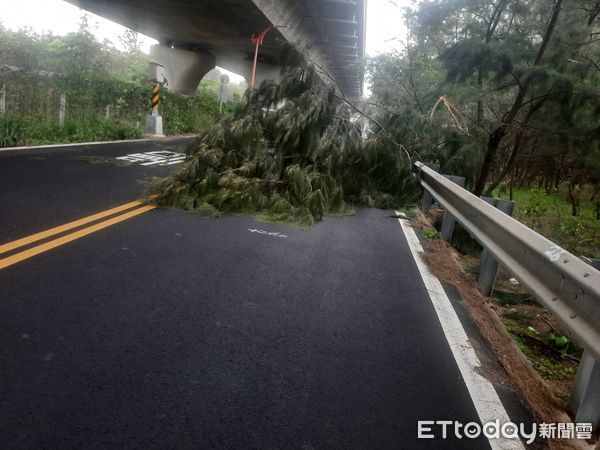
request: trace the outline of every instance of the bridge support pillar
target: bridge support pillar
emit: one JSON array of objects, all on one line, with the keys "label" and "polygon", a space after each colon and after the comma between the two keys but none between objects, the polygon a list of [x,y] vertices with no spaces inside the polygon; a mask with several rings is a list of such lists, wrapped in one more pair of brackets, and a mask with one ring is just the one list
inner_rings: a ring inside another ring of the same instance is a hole
[{"label": "bridge support pillar", "polygon": [[153,45],[150,51],[150,57],[152,61],[164,66],[164,73],[167,87],[170,91],[188,95],[194,95],[202,78],[211,70],[215,68],[216,60],[215,56],[207,52],[203,53],[175,48],[163,45]]}]

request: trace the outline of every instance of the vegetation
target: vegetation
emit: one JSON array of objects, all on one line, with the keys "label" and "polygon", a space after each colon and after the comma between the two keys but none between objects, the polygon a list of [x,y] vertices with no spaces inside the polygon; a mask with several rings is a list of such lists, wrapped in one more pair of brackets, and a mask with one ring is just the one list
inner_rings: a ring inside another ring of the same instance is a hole
[{"label": "vegetation", "polygon": [[[406,26],[405,47],[399,52],[380,55],[367,61],[372,93],[370,107],[378,122],[411,153],[425,161],[440,164],[440,172],[465,177],[466,187],[478,195],[489,194],[516,200],[516,218],[578,255],[600,257],[600,174],[600,4],[594,0],[432,0],[404,9],[402,15]],[[504,273],[504,283],[497,281],[494,306],[518,345],[542,376],[561,391],[568,391],[581,350],[566,338],[552,318],[523,291],[508,281],[512,274]],[[476,250],[465,232],[458,226],[454,236],[462,249]],[[462,260],[472,260],[473,272],[477,271],[479,260],[465,255]],[[516,292],[523,296],[505,305],[506,297]]]},{"label": "vegetation", "polygon": [[[78,32],[62,36],[48,34],[38,35],[30,30],[12,31],[0,28],[0,89],[5,92],[5,114],[0,114],[0,146],[124,139],[141,137],[150,105],[151,84],[146,80],[148,57],[139,50],[136,33],[128,31],[120,38],[127,51],[120,51],[109,41],[99,42],[91,35],[85,14]],[[165,116],[165,133],[170,134],[195,133],[207,128],[218,114],[219,107],[217,98],[218,86],[215,80],[206,80],[201,83],[196,96],[186,97],[163,90],[161,106]],[[66,99],[64,126],[58,124],[61,95]],[[225,111],[233,109],[232,102],[226,104]]]},{"label": "vegetation", "polygon": [[560,332],[555,322],[549,313],[530,299],[527,294],[502,290],[497,290],[494,296],[494,301],[498,306],[502,319],[517,345],[544,379],[553,384],[559,394],[564,392],[568,396],[568,382],[573,379],[582,353],[581,348]]},{"label": "vegetation", "polygon": [[[323,69],[298,55],[284,57],[283,82],[265,84],[247,96],[240,107],[226,106],[227,117],[217,122],[216,80],[205,80],[194,98],[163,92],[166,133],[200,132],[203,136],[190,151],[190,158],[181,171],[155,188],[166,204],[196,209],[262,213],[274,220],[290,220],[308,224],[325,214],[346,212],[348,205],[398,206],[414,197],[416,186],[409,174],[412,161],[419,159],[440,164],[442,172],[466,176],[466,186],[477,194],[493,192],[519,200],[518,217],[573,251],[597,257],[600,208],[600,54],[599,9],[596,0],[435,0],[399,10],[398,21],[407,25],[404,49],[367,60],[371,96],[366,102],[350,103]],[[1,145],[137,137],[149,107],[149,86],[145,79],[146,57],[138,50],[136,33],[128,32],[121,38],[128,51],[118,51],[111,43],[94,41],[84,16],[80,31],[63,37],[0,30],[0,80],[7,90],[7,113],[0,118]],[[67,123],[57,126],[59,94],[67,94]],[[566,211],[558,196],[567,200],[570,208]],[[551,206],[546,199],[557,199]]]},{"label": "vegetation", "polygon": [[568,186],[560,184],[558,192],[552,191],[549,195],[545,190],[534,187],[530,189],[514,189],[513,198],[516,203],[515,217],[551,240],[558,243],[564,248],[577,255],[582,255],[593,258],[600,258],[600,223],[596,202],[588,200],[591,195],[590,190],[582,192],[582,199],[577,217],[572,215],[572,206],[568,201]]},{"label": "vegetation", "polygon": [[599,10],[597,1],[580,0],[434,0],[403,11],[407,29],[406,46],[402,51],[373,58],[368,65],[373,94],[371,102],[383,126],[394,131],[396,140],[425,160],[439,163],[443,172],[466,177],[468,186],[477,194],[488,193],[502,185],[507,189],[537,186],[549,193],[565,187],[573,216],[580,215],[581,195],[589,185],[590,196],[597,200],[600,190],[600,53]]},{"label": "vegetation", "polygon": [[[600,258],[600,3],[596,0],[430,0],[399,10],[398,22],[404,21],[407,31],[403,50],[370,58],[366,63],[371,97],[357,104],[350,101],[326,72],[296,49],[286,49],[281,59],[281,82],[268,82],[225,106],[226,116],[217,117],[216,80],[204,80],[195,97],[183,97],[163,90],[163,107],[166,133],[201,132],[182,167],[169,178],[158,180],[149,190],[156,202],[212,216],[225,212],[254,214],[266,220],[294,222],[307,227],[327,214],[347,214],[354,205],[396,208],[416,200],[418,185],[410,172],[415,159],[440,164],[440,172],[466,177],[466,186],[476,194],[495,195],[517,200],[516,217],[574,253]],[[0,30],[0,87],[6,87],[7,114],[0,115],[0,146],[138,137],[149,106],[150,85],[145,81],[146,57],[138,50],[135,32],[122,36],[129,51],[119,52],[110,43],[94,41],[84,20],[80,31],[63,37]],[[495,304],[519,347],[547,380],[562,381],[572,378],[581,350],[564,336],[546,311],[505,280],[503,288],[495,290]],[[457,224],[454,243],[466,253],[482,250]],[[65,125],[58,125],[58,109],[61,93],[67,96]],[[433,240],[440,236],[436,231],[425,231],[421,237]]]},{"label": "vegetation", "polygon": [[438,239],[440,236],[439,232],[435,230],[425,230],[420,233],[421,236],[426,239]]},{"label": "vegetation", "polygon": [[174,176],[158,182],[152,190],[162,204],[180,207],[189,210],[241,212],[256,214],[273,221],[289,221],[308,226],[327,214],[346,213],[349,204],[391,208],[414,199],[417,192],[415,180],[410,176],[411,161],[400,145],[395,143],[384,132],[365,139],[360,125],[362,117],[353,106],[319,75],[318,68],[295,49],[289,47],[282,56],[282,75],[280,83],[266,82],[257,90],[248,93],[247,102],[230,116],[226,117],[201,136],[190,150],[189,158]]}]

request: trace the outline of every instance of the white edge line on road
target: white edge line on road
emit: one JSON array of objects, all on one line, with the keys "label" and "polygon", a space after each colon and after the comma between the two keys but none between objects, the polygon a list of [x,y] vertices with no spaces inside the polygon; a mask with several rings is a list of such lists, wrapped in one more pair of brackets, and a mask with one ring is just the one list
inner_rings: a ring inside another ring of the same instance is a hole
[{"label": "white edge line on road", "polygon": [[[511,421],[491,382],[479,374],[477,370],[481,364],[456,313],[439,280],[430,271],[422,256],[424,251],[413,228],[409,225],[401,212],[395,211],[420,274],[436,312],[446,338],[467,388],[482,424],[499,420],[500,424]],[[520,450],[525,448],[521,441],[517,439],[501,438],[497,439],[488,439],[492,450]]]},{"label": "white edge line on road", "polygon": [[14,151],[23,150],[30,150],[50,148],[72,147],[79,146],[85,146],[107,144],[135,143],[148,142],[153,141],[156,139],[143,138],[145,139],[116,140],[118,141],[101,141],[91,142],[75,143],[59,144],[55,144],[32,146],[8,147],[0,148],[0,152]]}]

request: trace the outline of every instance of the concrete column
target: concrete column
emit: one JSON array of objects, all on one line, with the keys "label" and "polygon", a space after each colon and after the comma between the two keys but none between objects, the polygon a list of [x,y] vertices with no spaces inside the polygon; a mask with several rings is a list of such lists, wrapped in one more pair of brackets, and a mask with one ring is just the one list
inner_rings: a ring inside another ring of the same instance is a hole
[{"label": "concrete column", "polygon": [[6,110],[6,87],[4,82],[1,89],[0,90],[0,114],[5,114]]},{"label": "concrete column", "polygon": [[150,60],[164,66],[164,73],[166,81],[166,86],[169,91],[189,95],[194,95],[200,82],[205,75],[215,67],[216,61],[215,56],[209,53],[202,53],[179,49],[163,45],[153,45],[150,51]]},{"label": "concrete column", "polygon": [[66,110],[66,96],[63,92],[60,96],[59,117],[59,123],[60,127],[63,127],[65,122]]},{"label": "concrete column", "polygon": [[160,115],[158,110],[153,109],[151,114],[146,117],[146,124],[145,131],[146,135],[150,135],[156,137],[164,137],[163,128],[163,117]]}]

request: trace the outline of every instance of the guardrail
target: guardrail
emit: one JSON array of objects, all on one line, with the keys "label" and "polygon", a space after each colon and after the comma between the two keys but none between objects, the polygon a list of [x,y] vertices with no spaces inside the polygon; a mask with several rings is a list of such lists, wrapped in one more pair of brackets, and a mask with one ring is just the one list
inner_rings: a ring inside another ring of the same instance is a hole
[{"label": "guardrail", "polygon": [[[593,403],[598,406],[598,393],[590,390],[600,390],[597,385],[600,373],[600,292],[600,272],[585,262],[529,228],[425,165],[417,161],[421,184],[429,201],[431,196],[496,259],[511,271],[514,275],[557,320],[568,335],[585,349],[584,359],[596,361],[594,367],[586,369],[590,374],[585,382],[594,398]],[[582,387],[577,385],[574,390]]]}]

